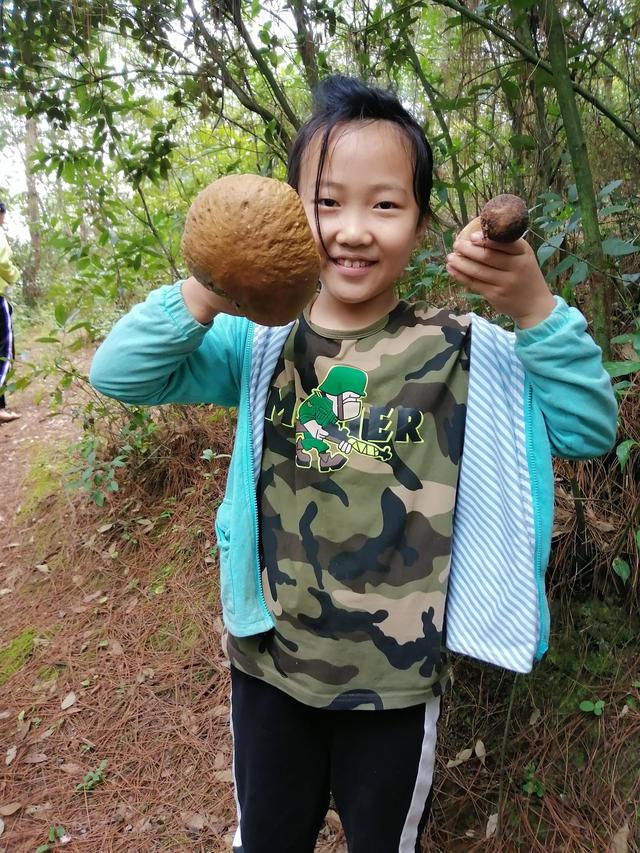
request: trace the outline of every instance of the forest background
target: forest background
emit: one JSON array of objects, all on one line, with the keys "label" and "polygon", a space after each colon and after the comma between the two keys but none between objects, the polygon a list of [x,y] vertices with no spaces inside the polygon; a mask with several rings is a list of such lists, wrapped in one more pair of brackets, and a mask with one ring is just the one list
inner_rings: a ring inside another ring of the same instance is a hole
[{"label": "forest background", "polygon": [[[12,292],[19,357],[8,388],[10,403],[67,425],[16,456],[25,474],[0,557],[0,730],[7,745],[0,780],[0,851],[47,851],[71,844],[71,850],[227,850],[234,820],[226,698],[228,672],[220,650],[213,514],[222,494],[235,417],[214,407],[136,408],[101,399],[86,383],[90,355],[115,320],[153,287],[186,275],[179,243],[188,207],[199,190],[220,175],[246,171],[284,179],[288,144],[309,111],[311,86],[327,72],[346,72],[395,90],[424,126],[436,156],[435,224],[407,270],[400,293],[491,315],[484,303],[447,279],[443,262],[456,231],[498,192],[516,192],[531,208],[530,239],[551,288],[586,313],[621,404],[616,449],[598,461],[556,464],[556,527],[548,581],[553,615],[551,651],[529,677],[515,676],[459,658],[452,664],[456,684],[444,712],[434,811],[424,848],[433,851],[638,851],[640,716],[640,493],[639,472],[640,268],[640,2],[634,0],[367,2],[363,0],[148,0],[140,2],[0,2],[0,196],[8,206],[7,228],[23,278]],[[339,820],[331,810],[317,850],[345,850]]]}]

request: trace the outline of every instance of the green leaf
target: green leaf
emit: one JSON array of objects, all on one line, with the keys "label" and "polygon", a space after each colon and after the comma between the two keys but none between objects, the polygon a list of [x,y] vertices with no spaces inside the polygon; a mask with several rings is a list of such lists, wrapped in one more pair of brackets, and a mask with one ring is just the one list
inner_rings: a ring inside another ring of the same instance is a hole
[{"label": "green leaf", "polygon": [[635,536],[636,546],[639,553],[640,553],[640,529],[639,527],[636,531]]},{"label": "green leaf", "polygon": [[631,450],[637,443],[634,439],[629,439],[620,443],[616,448],[616,454],[620,463],[621,470],[624,470],[626,464]]},{"label": "green leaf", "polygon": [[447,18],[447,23],[443,31],[445,32],[457,26],[461,26],[465,22],[465,18],[461,15],[455,15]]},{"label": "green leaf", "polygon": [[64,326],[65,323],[68,317],[68,312],[65,306],[59,303],[55,305],[54,311],[55,319],[59,326]]},{"label": "green leaf", "polygon": [[510,137],[510,144],[515,149],[536,150],[538,146],[534,138],[527,134],[515,134]]},{"label": "green leaf", "polygon": [[631,570],[628,562],[618,557],[613,560],[612,566],[613,570],[621,579],[625,585],[629,580],[631,575]]},{"label": "green leaf", "polygon": [[583,700],[585,701],[580,702],[579,706],[580,710],[587,712],[594,712],[594,703],[588,700]]},{"label": "green leaf", "polygon": [[616,377],[626,375],[630,373],[634,373],[640,370],[640,361],[621,361],[619,362],[605,362],[603,365],[605,369],[611,377]]},{"label": "green leaf", "polygon": [[564,234],[557,234],[550,238],[540,246],[537,252],[538,261],[541,266],[559,249],[564,239]]},{"label": "green leaf", "polygon": [[519,86],[513,81],[508,79],[504,79],[501,84],[501,87],[507,97],[513,100],[519,100],[521,96]]},{"label": "green leaf", "polygon": [[607,196],[611,194],[614,190],[621,186],[623,182],[622,180],[614,180],[601,189],[598,194],[598,198],[603,199]]},{"label": "green leaf", "polygon": [[614,205],[609,205],[602,208],[598,211],[599,216],[603,217],[628,210],[628,204],[612,204]]},{"label": "green leaf", "polygon": [[49,853],[47,852],[51,850],[50,844],[46,843],[42,845],[41,845],[36,848],[35,853]]},{"label": "green leaf", "polygon": [[593,713],[597,716],[601,716],[605,706],[605,702],[603,700],[599,700],[595,703]]},{"label": "green leaf", "polygon": [[561,260],[559,264],[546,274],[546,280],[550,282],[552,281],[561,274],[569,269],[576,263],[577,259],[572,255],[568,255]]},{"label": "green leaf", "polygon": [[589,270],[587,262],[582,261],[578,261],[575,265],[573,272],[568,283],[571,285],[575,285],[583,282],[587,278]]},{"label": "green leaf", "polygon": [[602,242],[602,249],[605,255],[616,256],[626,256],[640,251],[640,247],[634,244],[619,238],[610,238]]}]

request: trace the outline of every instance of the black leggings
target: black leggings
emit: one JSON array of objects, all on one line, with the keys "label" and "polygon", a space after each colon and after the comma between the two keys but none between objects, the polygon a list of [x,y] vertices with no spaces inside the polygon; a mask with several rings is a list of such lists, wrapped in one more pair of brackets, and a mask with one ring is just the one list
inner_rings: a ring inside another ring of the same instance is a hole
[{"label": "black leggings", "polygon": [[[10,361],[14,359],[15,355],[12,321],[13,308],[5,296],[0,296],[0,390],[3,386],[10,368]],[[4,393],[0,394],[0,409],[6,408],[6,403]]]},{"label": "black leggings", "polygon": [[234,739],[234,773],[239,819],[233,850],[237,853],[312,853],[332,794],[347,837],[349,853],[419,853],[420,839],[430,808],[437,719],[441,700],[434,698],[421,706],[381,711],[316,709],[300,703],[281,691],[232,667],[232,731]]}]

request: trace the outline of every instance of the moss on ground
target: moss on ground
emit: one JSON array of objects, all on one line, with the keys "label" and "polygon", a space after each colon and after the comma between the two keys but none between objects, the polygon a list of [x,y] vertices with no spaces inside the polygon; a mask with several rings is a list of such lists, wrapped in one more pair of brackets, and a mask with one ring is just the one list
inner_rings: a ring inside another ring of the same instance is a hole
[{"label": "moss on ground", "polygon": [[33,629],[26,629],[12,640],[6,647],[0,650],[0,685],[5,684],[15,673],[19,671],[29,658],[33,652],[35,643],[36,631]]},{"label": "moss on ground", "polygon": [[47,446],[34,444],[30,449],[31,462],[25,480],[28,485],[27,491],[21,503],[18,520],[23,519],[34,513],[39,503],[45,498],[61,491],[68,460],[61,453],[58,457],[51,446]]}]

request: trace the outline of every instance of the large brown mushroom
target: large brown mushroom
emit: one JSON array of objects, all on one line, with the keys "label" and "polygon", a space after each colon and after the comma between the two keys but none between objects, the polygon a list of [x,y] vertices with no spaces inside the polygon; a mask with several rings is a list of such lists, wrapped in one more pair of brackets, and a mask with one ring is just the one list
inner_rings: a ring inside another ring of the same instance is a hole
[{"label": "large brown mushroom", "polygon": [[529,216],[525,202],[520,197],[510,194],[503,194],[495,197],[486,203],[479,216],[469,222],[462,230],[458,236],[463,239],[469,239],[471,234],[476,231],[481,230],[485,239],[506,243],[513,242],[522,237],[528,227]]},{"label": "large brown mushroom", "polygon": [[299,196],[288,184],[272,179],[250,174],[226,176],[215,181],[200,192],[190,207],[182,240],[182,252],[190,272],[207,288],[233,302],[240,313],[259,324],[272,326],[283,325],[296,318],[312,297],[318,282],[320,263],[314,240]]}]

